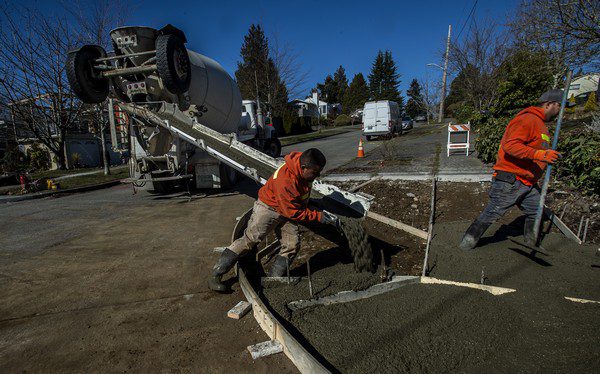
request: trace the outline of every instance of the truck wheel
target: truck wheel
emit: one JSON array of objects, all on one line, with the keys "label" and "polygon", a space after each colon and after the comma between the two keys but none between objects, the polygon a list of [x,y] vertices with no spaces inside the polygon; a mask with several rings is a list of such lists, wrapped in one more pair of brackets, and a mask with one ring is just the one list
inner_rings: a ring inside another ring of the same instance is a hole
[{"label": "truck wheel", "polygon": [[281,155],[281,150],[282,148],[280,140],[277,138],[273,138],[265,142],[264,152],[268,155],[274,158],[280,157]]},{"label": "truck wheel", "polygon": [[365,135],[366,141],[371,141],[372,137],[370,135],[366,135],[366,137]]},{"label": "truck wheel", "polygon": [[177,36],[170,34],[157,36],[156,45],[156,58],[158,75],[162,80],[166,88],[171,92],[175,94],[179,94],[188,90],[191,80],[190,61],[188,53],[182,41]]},{"label": "truck wheel", "polygon": [[92,104],[102,103],[108,97],[109,91],[109,79],[101,77],[94,73],[93,68],[93,64],[96,59],[106,56],[106,53],[102,47],[93,45],[85,45],[76,51],[69,53],[67,61],[67,78],[72,89],[76,96],[85,103]]}]

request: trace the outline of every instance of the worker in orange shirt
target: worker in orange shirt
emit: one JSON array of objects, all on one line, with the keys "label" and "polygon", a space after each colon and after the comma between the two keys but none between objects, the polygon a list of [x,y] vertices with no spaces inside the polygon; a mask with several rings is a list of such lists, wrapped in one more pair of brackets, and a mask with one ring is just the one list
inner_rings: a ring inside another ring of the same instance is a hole
[{"label": "worker in orange shirt", "polygon": [[221,280],[222,276],[232,269],[239,257],[251,250],[264,239],[269,232],[275,231],[281,243],[281,249],[274,261],[268,275],[272,277],[281,277],[286,273],[299,249],[299,233],[298,222],[319,222],[333,225],[339,228],[339,218],[330,212],[313,210],[308,207],[308,203],[313,182],[320,174],[326,163],[326,158],[318,149],[312,148],[302,152],[292,152],[284,158],[285,163],[275,171],[258,193],[258,199],[255,204],[244,235],[235,241],[227,248],[223,252],[214,267],[208,283],[210,289],[217,292],[225,292],[229,289]]},{"label": "worker in orange shirt", "polygon": [[526,215],[524,227],[524,238],[527,245],[535,245],[534,224],[536,214],[540,199],[540,194],[537,182],[542,175],[547,165],[555,162],[562,156],[557,151],[550,149],[550,136],[545,123],[553,120],[559,114],[563,93],[562,89],[554,89],[544,93],[539,99],[539,105],[526,108],[508,123],[500,145],[494,170],[492,185],[489,194],[490,199],[483,211],[467,230],[462,239],[460,247],[465,250],[470,250],[476,247],[477,243],[488,227],[505,214],[510,207],[517,205]]}]

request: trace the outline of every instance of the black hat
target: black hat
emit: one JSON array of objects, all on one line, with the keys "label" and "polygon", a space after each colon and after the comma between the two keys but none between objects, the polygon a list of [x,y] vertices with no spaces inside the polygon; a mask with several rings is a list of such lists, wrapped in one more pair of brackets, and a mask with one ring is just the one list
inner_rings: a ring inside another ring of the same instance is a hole
[{"label": "black hat", "polygon": [[[559,89],[552,89],[542,94],[538,100],[539,103],[552,102],[557,102],[561,103],[562,101],[563,94],[563,90]],[[566,107],[571,107],[575,106],[575,103],[573,103],[568,100],[566,102]]]}]

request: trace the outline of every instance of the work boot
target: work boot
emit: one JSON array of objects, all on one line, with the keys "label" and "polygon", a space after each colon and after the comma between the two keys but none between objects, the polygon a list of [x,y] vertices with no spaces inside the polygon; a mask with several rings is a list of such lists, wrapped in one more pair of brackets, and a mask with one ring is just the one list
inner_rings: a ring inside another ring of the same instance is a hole
[{"label": "work boot", "polygon": [[465,233],[460,244],[460,248],[464,250],[471,250],[475,248],[479,240],[486,230],[490,225],[489,223],[484,223],[476,219],[470,226]]},{"label": "work boot", "polygon": [[527,219],[526,218],[524,225],[524,235],[523,233],[525,243],[527,246],[534,247],[537,245],[537,239],[535,236],[534,230],[535,226],[535,220]]},{"label": "work boot", "polygon": [[288,258],[278,255],[274,261],[273,264],[270,269],[268,275],[270,277],[282,277],[286,275],[287,273],[288,266],[290,266],[292,261],[292,259],[288,260]]},{"label": "work boot", "polygon": [[226,292],[230,289],[221,281],[221,277],[233,268],[238,259],[238,255],[226,247],[219,259],[213,268],[213,272],[208,281],[208,285],[211,290],[218,292]]}]

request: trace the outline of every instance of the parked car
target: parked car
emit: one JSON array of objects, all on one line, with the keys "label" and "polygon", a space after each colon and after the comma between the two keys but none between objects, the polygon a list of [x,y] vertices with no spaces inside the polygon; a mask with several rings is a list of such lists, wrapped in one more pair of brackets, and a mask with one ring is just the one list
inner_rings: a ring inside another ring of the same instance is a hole
[{"label": "parked car", "polygon": [[402,130],[408,130],[413,128],[413,120],[409,117],[403,117],[401,121]]},{"label": "parked car", "polygon": [[401,133],[400,114],[398,103],[391,101],[385,100],[383,101],[374,101],[365,103],[363,110],[363,127],[362,132],[368,142],[370,140],[375,136],[392,136],[397,133]]},{"label": "parked car", "polygon": [[415,117],[415,122],[425,122],[427,120],[426,117],[427,116],[422,115]]}]

